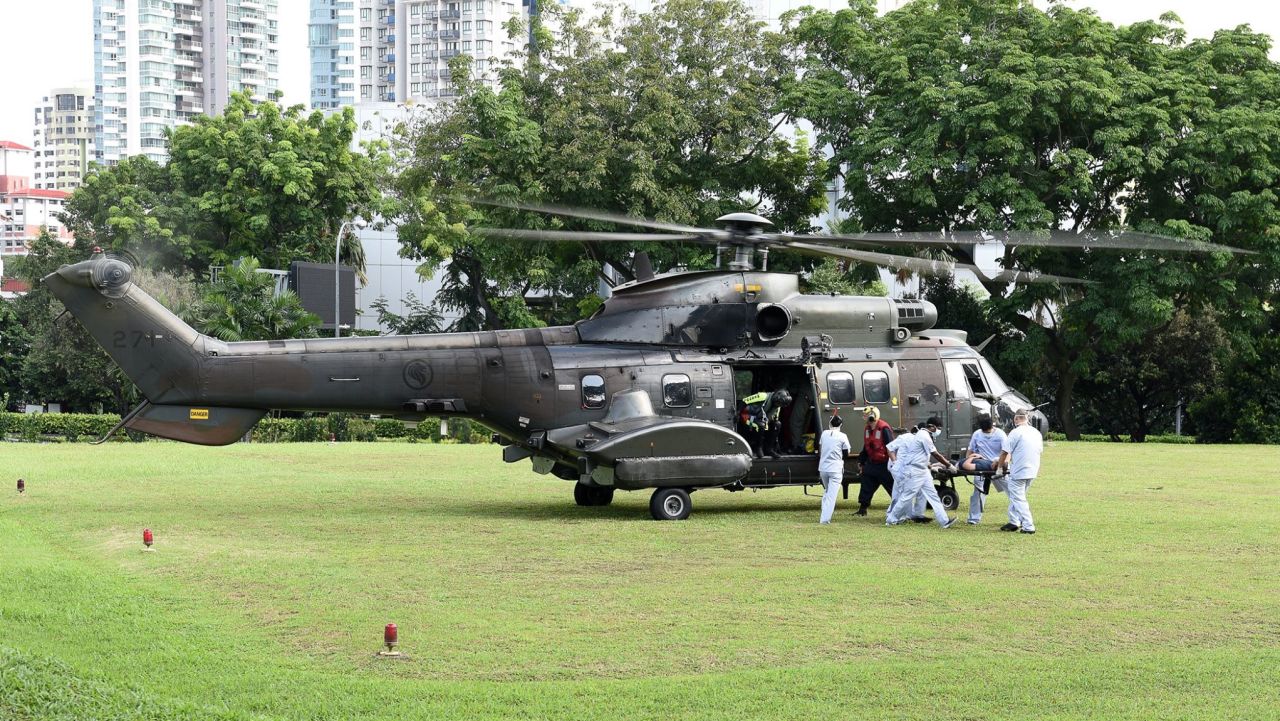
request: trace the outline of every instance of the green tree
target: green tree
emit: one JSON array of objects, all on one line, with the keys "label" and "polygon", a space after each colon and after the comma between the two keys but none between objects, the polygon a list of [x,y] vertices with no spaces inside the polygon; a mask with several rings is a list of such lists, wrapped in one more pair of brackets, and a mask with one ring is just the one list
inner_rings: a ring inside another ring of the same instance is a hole
[{"label": "green tree", "polygon": [[[20,379],[22,363],[30,349],[30,335],[22,321],[14,301],[0,300],[0,398],[11,400],[19,400],[22,396]],[[0,407],[0,410],[9,410],[5,407]]]},{"label": "green tree", "polygon": [[411,334],[437,333],[443,331],[443,318],[438,309],[421,301],[411,290],[406,295],[404,301],[407,313],[403,316],[390,311],[388,299],[381,297],[371,303],[371,307],[377,312],[379,324],[390,328],[393,333],[402,335]]},{"label": "green tree", "polygon": [[1169,323],[1134,342],[1099,351],[1092,373],[1081,379],[1079,414],[1082,424],[1102,430],[1118,441],[1122,436],[1139,443],[1152,433],[1172,431],[1178,404],[1187,409],[1217,391],[1223,376],[1217,350],[1227,345],[1228,339],[1218,320],[1218,314],[1211,309],[1202,309],[1194,314],[1179,309]]},{"label": "green tree", "polygon": [[[1003,265],[1081,277],[1097,282],[1083,289],[987,283],[994,319],[1010,328],[1010,334],[1025,362],[1049,367],[1059,422],[1070,438],[1079,434],[1072,412],[1078,381],[1097,369],[1099,356],[1135,344],[1172,322],[1177,309],[1236,304],[1253,324],[1268,297],[1274,297],[1280,225],[1274,191],[1280,181],[1279,71],[1266,57],[1267,39],[1242,28],[1189,44],[1173,18],[1119,27],[1056,3],[1043,12],[1027,0],[921,0],[881,16],[870,0],[854,0],[849,10],[801,14],[792,18],[793,58],[805,71],[785,92],[789,114],[812,121],[820,141],[833,146],[832,173],[842,175],[847,190],[840,205],[866,230],[964,230],[1107,229],[1128,226],[1196,239],[1213,239],[1265,252],[1263,262],[1194,255],[1068,251],[1039,247],[1005,248]],[[1218,154],[1239,133],[1244,149],[1227,151],[1225,168],[1216,169]],[[952,247],[950,254],[971,261],[972,248]]]},{"label": "green tree", "polygon": [[63,305],[39,283],[41,279],[61,266],[81,259],[82,255],[44,229],[31,244],[28,254],[12,261],[15,275],[31,285],[31,290],[13,303],[12,309],[30,341],[20,362],[19,390],[10,397],[12,401],[59,402],[66,410],[89,412],[105,410],[124,413],[137,398],[136,388],[103,351],[77,320],[63,313]]},{"label": "green tree", "polygon": [[[398,185],[404,217],[399,232],[405,255],[420,260],[425,274],[444,264],[442,305],[461,314],[460,329],[575,320],[596,288],[603,263],[630,279],[634,251],[646,250],[658,268],[686,265],[703,268],[715,260],[707,248],[628,243],[528,244],[488,238],[468,231],[476,226],[618,230],[612,225],[467,204],[467,196],[598,208],[704,226],[725,212],[748,209],[767,214],[782,229],[807,229],[808,219],[824,207],[820,157],[803,138],[794,141],[779,132],[775,110],[782,78],[794,72],[780,53],[778,43],[740,2],[673,0],[644,15],[584,17],[579,11],[547,4],[541,21],[558,27],[554,35],[535,23],[537,40],[522,65],[501,69],[497,90],[472,79],[468,57],[456,58],[450,67],[457,100],[416,122],[406,136],[404,166]],[[535,291],[558,301],[532,312],[522,300]]]},{"label": "green tree", "polygon": [[288,291],[276,294],[274,277],[259,272],[260,264],[256,258],[245,257],[224,269],[217,282],[208,285],[202,295],[183,315],[186,321],[202,332],[225,341],[271,340],[289,338],[314,337],[321,320],[317,316],[306,311],[295,293]]},{"label": "green tree", "polygon": [[[105,249],[130,252],[146,265],[170,269],[188,269],[202,275],[209,265],[226,265],[245,255],[261,258],[269,267],[286,268],[294,260],[324,261],[333,257],[335,237],[343,222],[359,215],[368,218],[392,213],[380,189],[390,158],[381,144],[370,145],[360,152],[350,149],[357,126],[351,108],[326,116],[318,111],[306,115],[300,105],[283,110],[273,102],[254,104],[246,93],[235,93],[220,117],[198,116],[194,123],[176,128],[167,136],[168,164],[159,165],[144,158],[131,158],[111,167],[95,169],[68,202],[64,218],[84,249],[95,244]],[[342,240],[344,259],[363,273],[363,249],[350,232]]]}]

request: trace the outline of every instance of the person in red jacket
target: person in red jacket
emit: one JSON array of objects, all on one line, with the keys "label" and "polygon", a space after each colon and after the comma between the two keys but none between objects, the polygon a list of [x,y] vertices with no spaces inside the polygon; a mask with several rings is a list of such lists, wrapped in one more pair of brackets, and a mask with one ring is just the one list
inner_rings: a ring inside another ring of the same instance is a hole
[{"label": "person in red jacket", "polygon": [[861,468],[861,482],[856,515],[865,516],[875,493],[878,487],[883,487],[891,497],[893,493],[893,478],[888,468],[889,457],[887,446],[895,437],[891,426],[880,418],[879,410],[874,406],[868,406],[864,411],[865,424],[864,428],[863,449],[859,456]]}]

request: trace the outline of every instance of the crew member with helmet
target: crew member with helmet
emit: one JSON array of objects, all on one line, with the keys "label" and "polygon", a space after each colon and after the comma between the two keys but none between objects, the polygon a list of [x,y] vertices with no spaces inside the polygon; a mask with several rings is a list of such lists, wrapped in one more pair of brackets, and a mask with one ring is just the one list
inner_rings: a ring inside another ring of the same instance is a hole
[{"label": "crew member with helmet", "polygon": [[782,427],[781,420],[781,410],[792,402],[792,397],[786,389],[771,392],[761,391],[743,398],[745,421],[746,426],[753,432],[750,439],[755,457],[766,455],[775,458],[779,457],[778,444]]},{"label": "crew member with helmet", "polygon": [[[968,454],[960,467],[969,473],[982,474],[991,474],[998,470],[998,463],[1006,437],[1004,430],[995,427],[990,415],[982,415],[979,419],[979,430],[974,431],[968,446]],[[1006,492],[1005,479],[992,475],[976,477],[969,505],[968,525],[976,525],[980,523],[984,508],[985,497],[992,486],[1002,492]]]},{"label": "crew member with helmet", "polygon": [[894,433],[891,426],[880,418],[880,410],[874,406],[868,406],[863,412],[865,421],[863,443],[863,448],[859,456],[861,471],[861,482],[858,500],[859,506],[856,515],[865,516],[875,493],[879,487],[883,487],[889,496],[893,495],[894,479],[888,468],[889,454],[887,447],[894,439]]},{"label": "crew member with helmet", "polygon": [[942,422],[936,417],[931,417],[916,432],[900,436],[887,446],[890,459],[897,462],[898,491],[894,496],[886,517],[886,525],[895,525],[910,519],[916,496],[922,494],[934,511],[935,519],[942,528],[950,528],[956,520],[949,516],[933,484],[933,477],[929,467],[930,460],[935,459],[951,468],[951,462],[936,449],[933,439],[941,434]]},{"label": "crew member with helmet", "polygon": [[818,443],[819,465],[819,474],[825,490],[821,501],[820,524],[829,524],[833,515],[838,493],[842,486],[845,464],[851,450],[848,436],[841,430],[842,420],[838,414],[832,417],[828,428],[821,436]]}]

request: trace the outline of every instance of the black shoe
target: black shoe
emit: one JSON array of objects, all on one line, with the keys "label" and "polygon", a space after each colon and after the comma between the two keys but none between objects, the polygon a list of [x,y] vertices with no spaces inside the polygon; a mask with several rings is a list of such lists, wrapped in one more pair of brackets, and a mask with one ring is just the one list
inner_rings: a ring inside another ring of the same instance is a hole
[{"label": "black shoe", "polygon": [[1019,531],[1021,527],[1011,523],[1007,523],[1000,527],[1000,531],[1010,532]]},{"label": "black shoe", "polygon": [[1035,530],[1034,529],[1028,530],[1024,529],[1020,529],[1020,533],[1029,535],[1031,534],[1035,534]]},{"label": "black shoe", "polygon": [[921,524],[924,523],[929,523],[932,521],[927,517],[921,516],[919,517],[911,517],[909,520],[915,523]]},{"label": "black shoe", "polygon": [[865,517],[867,514],[867,507],[860,507],[855,513],[856,516],[861,516]]}]

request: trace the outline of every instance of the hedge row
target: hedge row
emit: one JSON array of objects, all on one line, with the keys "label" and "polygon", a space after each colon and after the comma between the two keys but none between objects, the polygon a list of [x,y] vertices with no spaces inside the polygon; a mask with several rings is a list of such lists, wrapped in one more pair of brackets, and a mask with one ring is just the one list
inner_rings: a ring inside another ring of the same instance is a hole
[{"label": "hedge row", "polygon": [[[1195,444],[1197,440],[1196,436],[1184,435],[1148,435],[1143,442],[1157,444]],[[1079,442],[1131,442],[1129,438],[1123,437],[1118,440],[1106,434],[1082,434]],[[1065,435],[1058,432],[1051,432],[1047,435],[1049,440],[1060,441],[1066,441]]]},{"label": "hedge row", "polygon": [[[304,418],[264,418],[251,430],[251,440],[257,442],[312,442],[327,441],[331,435],[338,441],[374,442],[380,439],[405,439],[411,442],[445,442],[478,443],[488,442],[489,435],[484,428],[465,419],[450,419],[448,437],[441,437],[439,419],[425,419],[412,428],[395,419],[365,419],[350,414],[336,413],[324,416]],[[90,414],[48,413],[31,414],[0,412],[0,438],[27,441],[62,439],[69,441],[88,441],[101,437],[119,422],[120,417],[113,414],[94,415]],[[129,433],[117,435],[116,440],[144,440],[146,435]]]}]

